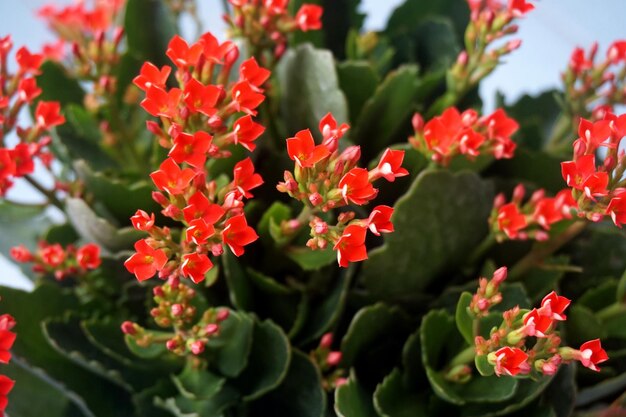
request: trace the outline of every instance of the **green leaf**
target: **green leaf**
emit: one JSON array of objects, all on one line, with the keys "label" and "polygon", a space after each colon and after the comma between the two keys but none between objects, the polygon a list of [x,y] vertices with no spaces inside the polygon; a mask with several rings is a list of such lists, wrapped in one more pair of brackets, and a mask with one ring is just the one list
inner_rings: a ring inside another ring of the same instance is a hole
[{"label": "green leaf", "polygon": [[[166,348],[165,343],[160,342],[149,344],[151,345],[145,346],[139,345],[134,338],[129,335],[125,335],[125,341],[128,348],[132,353],[140,358],[145,359],[158,359],[171,353]],[[149,332],[157,336],[161,336],[167,334],[164,332],[150,330]]]},{"label": "green leaf", "polygon": [[286,377],[291,359],[291,350],[288,339],[282,329],[270,321],[259,322],[255,321],[254,325],[252,346],[247,366],[234,382],[236,386],[246,401],[254,400],[264,395],[277,387]]},{"label": "green leaf", "polygon": [[556,417],[570,417],[573,413],[576,400],[578,396],[576,382],[576,364],[568,364],[560,367],[558,372],[552,380],[550,384],[547,388],[543,397],[548,401],[555,412]]},{"label": "green leaf", "polygon": [[42,93],[37,99],[47,101],[58,101],[64,107],[71,103],[79,105],[83,104],[85,93],[76,79],[71,78],[60,64],[52,61],[45,61],[40,68],[41,73],[37,78],[37,86],[42,89]]},{"label": "green leaf", "polygon": [[463,292],[460,297],[457,305],[455,317],[457,328],[468,344],[472,345],[474,342],[473,328],[474,318],[470,312],[469,307],[472,301],[472,294],[468,292]]},{"label": "green leaf", "polygon": [[395,343],[400,339],[404,340],[401,336],[408,331],[408,327],[407,318],[398,307],[391,307],[381,303],[362,308],[354,317],[342,341],[341,348],[343,366],[348,367],[352,366],[363,356],[381,345],[391,343]]},{"label": "green leaf", "polygon": [[337,258],[336,252],[330,247],[323,250],[312,250],[307,247],[290,247],[285,250],[286,255],[295,262],[305,271],[316,271],[335,262]]},{"label": "green leaf", "polygon": [[337,65],[337,71],[340,86],[346,97],[349,108],[350,120],[353,124],[357,121],[366,102],[375,92],[379,82],[379,78],[376,72],[370,63],[365,61],[345,61]]},{"label": "green leaf", "polygon": [[182,396],[191,400],[209,400],[221,391],[226,381],[226,379],[215,374],[205,369],[194,369],[189,362],[181,374],[172,376],[172,379],[179,390]]},{"label": "green leaf", "polygon": [[590,309],[581,305],[574,305],[570,307],[567,315],[568,319],[565,323],[566,332],[568,343],[573,346],[578,346],[587,341],[598,338],[601,339],[606,337],[606,331],[601,323]]},{"label": "green leaf", "polygon": [[[524,275],[524,284],[529,296],[532,301],[537,301],[543,298],[548,293],[554,289],[565,275],[565,271],[546,269],[534,268]],[[569,265],[569,256],[555,256],[544,261],[544,265],[557,267]]]},{"label": "green leaf", "polygon": [[[367,15],[359,11],[361,0],[323,0],[324,13],[322,17],[323,29],[325,36],[325,43],[328,48],[332,50],[334,55],[338,58],[345,58],[345,53],[346,39],[350,30],[360,30]],[[304,0],[303,4],[310,0]]]},{"label": "green leaf", "polygon": [[462,173],[454,174],[444,171],[426,171],[419,175],[407,193],[397,201],[392,219],[396,231],[386,237],[384,245],[371,251],[368,259],[363,265],[362,275],[365,286],[375,297],[386,299],[407,297],[423,291],[439,276],[463,262],[487,234],[487,219],[491,210],[491,204],[493,197],[492,187],[474,173]]},{"label": "green leaf", "polygon": [[347,382],[339,387],[335,391],[335,411],[339,417],[380,417],[375,409],[372,400],[372,393],[368,392],[356,379],[354,373],[351,373],[350,377]]},{"label": "green leaf", "polygon": [[225,278],[228,285],[230,300],[234,306],[239,309],[249,311],[253,309],[254,304],[253,289],[247,274],[238,258],[227,249],[222,257],[221,257]]},{"label": "green leaf", "polygon": [[581,296],[577,298],[576,303],[578,305],[584,306],[594,312],[597,312],[607,307],[607,301],[615,298],[615,294],[619,283],[614,279],[607,279],[598,285],[593,287],[588,290]]},{"label": "green leaf", "polygon": [[587,406],[605,398],[622,393],[626,391],[626,374],[623,373],[619,376],[607,379],[593,386],[582,389],[577,393],[575,404],[578,407],[582,407]]},{"label": "green leaf", "polygon": [[278,201],[276,201],[266,210],[257,226],[257,230],[261,240],[266,246],[274,246],[275,242],[279,244],[280,236],[273,232],[273,225],[277,225],[280,226],[281,222],[291,219],[292,213],[290,207],[283,203]]},{"label": "green leaf", "polygon": [[408,65],[388,74],[384,81],[379,85],[374,94],[363,106],[360,116],[351,133],[350,137],[355,144],[362,146],[363,160],[368,161],[387,146],[391,145],[401,132],[410,126],[409,120],[414,110],[414,101],[419,88],[418,68],[412,65]]},{"label": "green leaf", "polygon": [[536,151],[521,147],[516,150],[514,159],[498,160],[493,163],[487,171],[487,175],[495,175],[511,179],[516,182],[529,182],[533,183],[538,187],[545,188],[548,192],[556,193],[562,189],[565,184],[562,178],[560,170],[560,165],[562,159],[548,154],[544,152]]},{"label": "green leaf", "polygon": [[382,383],[378,385],[374,394],[374,405],[378,413],[382,417],[428,417],[427,407],[427,399],[422,395],[418,395],[407,388],[403,381],[403,375],[398,369],[394,369],[394,371],[384,379]]},{"label": "green leaf", "polygon": [[418,23],[434,16],[444,16],[450,18],[454,24],[458,39],[462,41],[469,17],[469,10],[466,3],[462,0],[442,0],[434,1],[412,0],[406,0],[404,3],[394,10],[389,19],[385,31],[392,36],[412,31]]},{"label": "green leaf", "polygon": [[293,50],[289,50],[282,59],[277,71],[281,89],[281,104],[282,116],[286,123],[287,133],[291,135],[300,130],[310,128],[315,136],[317,136],[319,120],[330,111],[339,123],[348,122],[348,112],[346,100],[338,85],[338,79],[332,54],[328,51],[316,49],[310,44],[304,44]]},{"label": "green leaf", "polygon": [[440,368],[441,364],[448,364],[453,356],[466,346],[463,341],[455,326],[453,317],[443,310],[432,310],[424,317],[420,331],[420,338],[422,346],[422,360],[430,383],[436,395],[442,399],[456,405],[463,405],[467,403],[494,403],[501,402],[510,398],[514,395],[518,384],[517,380],[513,378],[499,378],[495,376],[484,377],[479,375],[471,378],[469,382],[462,384],[447,381],[443,375],[446,370]]},{"label": "green leaf", "polygon": [[282,416],[315,417],[324,417],[326,408],[326,393],[322,390],[320,372],[307,355],[294,349],[287,374],[279,387],[251,404],[250,411],[250,417]]},{"label": "green leaf", "polygon": [[111,252],[115,252],[126,249],[132,248],[134,243],[144,237],[145,234],[130,227],[119,229],[114,226],[103,218],[98,216],[82,199],[76,198],[68,198],[66,202],[66,208],[69,219],[74,227],[85,240],[96,242]]},{"label": "green leaf", "polygon": [[156,65],[160,65],[166,62],[165,53],[169,41],[177,32],[177,27],[176,20],[169,7],[163,2],[159,0],[127,0],[126,7],[124,25],[128,47],[128,51],[136,58],[149,61]]},{"label": "green leaf", "polygon": [[89,162],[94,169],[102,170],[107,168],[116,167],[116,163],[109,154],[104,151],[102,147],[101,134],[98,122],[85,108],[78,104],[70,104],[63,109],[67,119],[67,123],[56,128],[55,140],[64,146],[67,152],[72,159],[83,159]]},{"label": "green leaf", "polygon": [[221,374],[232,378],[238,376],[244,369],[248,363],[252,343],[254,322],[247,314],[231,311],[229,317],[220,324],[220,331],[218,335],[209,339],[207,347],[212,357],[211,363]]},{"label": "green leaf", "polygon": [[277,281],[273,278],[266,275],[251,268],[246,268],[246,271],[253,285],[258,289],[265,293],[277,295],[287,295],[294,294],[295,290]]},{"label": "green leaf", "polygon": [[10,400],[6,409],[7,415],[14,417],[30,417],[34,416],[61,417],[96,417],[93,413],[89,410],[80,397],[68,390],[60,383],[52,379],[41,370],[31,367],[26,361],[21,358],[13,356],[10,363],[2,368],[3,374],[17,382],[10,393]]},{"label": "green leaf", "polygon": [[79,176],[85,183],[89,191],[98,201],[102,203],[109,213],[121,224],[129,224],[130,218],[139,208],[149,213],[156,213],[160,212],[161,208],[152,198],[153,186],[147,182],[143,180],[129,184],[118,179],[108,178],[103,172],[94,172],[85,161],[81,160],[75,162],[74,166]]},{"label": "green leaf", "polygon": [[487,355],[476,355],[475,360],[475,364],[476,368],[482,376],[490,376],[494,374],[495,370],[494,371],[494,366],[488,363]]},{"label": "green leaf", "polygon": [[616,302],[626,304],[626,270],[622,275],[620,281],[619,281],[616,293]]},{"label": "green leaf", "polygon": [[421,22],[416,28],[414,36],[417,38],[416,47],[417,57],[421,67],[431,72],[449,69],[456,60],[461,49],[456,36],[454,25],[450,19],[442,17],[430,17]]},{"label": "green leaf", "polygon": [[44,240],[49,243],[58,243],[64,246],[75,243],[79,239],[78,235],[70,223],[66,223],[61,225],[54,225],[49,228],[45,233],[43,237]]}]

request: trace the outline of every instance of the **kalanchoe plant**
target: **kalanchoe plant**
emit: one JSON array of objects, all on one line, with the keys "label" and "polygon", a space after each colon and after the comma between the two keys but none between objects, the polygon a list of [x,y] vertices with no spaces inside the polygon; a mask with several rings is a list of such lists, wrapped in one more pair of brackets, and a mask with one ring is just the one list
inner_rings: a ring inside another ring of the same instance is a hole
[{"label": "kalanchoe plant", "polygon": [[[14,46],[9,34],[0,39],[0,246],[34,282],[30,292],[1,286],[0,347],[0,412],[10,416],[159,417],[224,417],[579,416],[622,415],[625,409],[626,241],[621,229],[626,220],[625,157],[619,145],[626,133],[626,118],[616,106],[622,104],[626,42],[618,39],[604,52],[575,50],[563,76],[563,91],[522,98],[517,104],[501,99],[495,112],[483,111],[476,92],[481,81],[522,44],[512,36],[537,5],[524,0],[454,0],[438,2],[407,0],[394,11],[385,31],[364,33],[358,1],[232,0],[222,2],[228,38],[203,29],[195,0],[93,0],[63,6],[47,5],[38,12],[56,37],[39,51]],[[29,184],[42,200],[26,204],[12,185],[19,180]],[[198,33],[185,39],[179,21],[191,18]]]}]

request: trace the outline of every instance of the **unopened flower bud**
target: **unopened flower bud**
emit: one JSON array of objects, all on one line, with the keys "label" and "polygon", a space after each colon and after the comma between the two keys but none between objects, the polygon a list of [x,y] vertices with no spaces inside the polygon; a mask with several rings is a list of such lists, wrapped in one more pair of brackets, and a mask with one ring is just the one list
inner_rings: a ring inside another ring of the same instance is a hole
[{"label": "unopened flower bud", "polygon": [[331,346],[333,341],[333,337],[332,333],[327,333],[322,336],[319,346],[322,348],[327,348],[328,350]]},{"label": "unopened flower bud", "polygon": [[136,330],[135,324],[129,321],[124,321],[121,326],[121,329],[124,334],[129,335],[135,335],[137,332],[137,328]]},{"label": "unopened flower bud", "polygon": [[192,342],[190,348],[191,352],[195,355],[199,355],[203,353],[205,349],[205,343],[202,341],[197,340],[199,341]]},{"label": "unopened flower bud", "polygon": [[216,318],[218,322],[221,322],[225,320],[229,317],[230,313],[230,311],[229,310],[224,308],[219,310]]},{"label": "unopened flower bud", "polygon": [[309,195],[309,200],[314,207],[315,207],[323,203],[323,197],[317,192],[315,192]]},{"label": "unopened flower bud", "polygon": [[217,324],[213,323],[210,324],[208,324],[205,328],[205,333],[206,331],[207,335],[211,335],[215,334],[219,331],[219,327]]},{"label": "unopened flower bud", "polygon": [[329,366],[337,366],[341,361],[342,357],[342,353],[338,351],[333,351],[328,354],[326,361]]}]

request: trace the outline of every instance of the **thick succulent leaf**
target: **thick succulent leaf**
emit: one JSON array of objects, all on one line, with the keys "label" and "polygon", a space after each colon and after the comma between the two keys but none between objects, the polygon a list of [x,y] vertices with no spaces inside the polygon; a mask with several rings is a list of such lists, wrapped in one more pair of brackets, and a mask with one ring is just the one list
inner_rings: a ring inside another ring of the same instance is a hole
[{"label": "thick succulent leaf", "polygon": [[190,400],[210,400],[223,389],[226,379],[215,374],[205,369],[197,369],[192,366],[190,361],[180,375],[172,376],[172,379],[179,390],[182,396]]},{"label": "thick succulent leaf", "polygon": [[424,290],[439,276],[462,263],[487,234],[487,219],[490,213],[493,194],[491,185],[485,182],[476,174],[466,172],[454,174],[444,171],[426,171],[419,175],[407,193],[397,201],[392,219],[395,227],[395,232],[387,236],[384,245],[371,251],[368,260],[363,264],[362,277],[364,285],[375,297],[385,299],[410,297]]},{"label": "thick succulent leaf", "polygon": [[433,310],[424,317],[420,331],[422,347],[422,359],[430,383],[436,395],[444,400],[457,405],[464,405],[468,403],[495,403],[504,401],[511,398],[517,389],[518,381],[513,378],[499,378],[495,376],[487,376],[475,375],[469,382],[462,384],[449,381],[444,378],[445,369],[441,369],[441,364],[448,364],[453,356],[466,346],[454,323],[454,318],[443,310]]},{"label": "thick succulent leaf", "polygon": [[67,198],[66,207],[70,221],[74,227],[85,240],[96,242],[111,252],[115,252],[126,249],[132,248],[134,243],[145,236],[144,232],[137,231],[131,227],[127,227],[120,229],[117,228],[105,219],[99,216],[86,204],[84,200],[77,198]]},{"label": "thick succulent leaf", "polygon": [[337,256],[336,252],[330,247],[323,250],[312,250],[307,247],[288,247],[285,252],[287,256],[301,267],[305,271],[316,271],[335,262],[336,262]]},{"label": "thick succulent leaf", "polygon": [[281,87],[281,112],[285,121],[288,135],[294,135],[297,131],[308,128],[317,136],[319,120],[330,111],[339,123],[348,122],[348,111],[346,99],[338,84],[338,79],[332,54],[328,51],[316,49],[310,44],[304,44],[293,50],[288,51],[282,59],[277,71]]},{"label": "thick succulent leaf", "polygon": [[474,319],[470,312],[469,307],[472,300],[472,294],[468,292],[463,292],[460,297],[457,306],[455,316],[456,325],[458,330],[464,338],[466,342],[470,345],[474,343],[473,327]]},{"label": "thick succulent leaf", "polygon": [[565,323],[566,332],[568,343],[573,346],[578,346],[589,340],[606,337],[606,331],[599,320],[590,309],[581,305],[574,305],[569,308],[567,315],[568,319]]},{"label": "thick succulent leaf", "polygon": [[167,4],[158,0],[128,0],[126,4],[124,27],[126,34],[129,52],[136,58],[149,61],[157,65],[165,63],[165,51],[170,40],[177,32],[177,27],[175,18]]},{"label": "thick succulent leaf", "polygon": [[378,413],[382,417],[428,417],[426,406],[427,402],[423,395],[419,395],[407,388],[404,382],[402,373],[398,369],[394,369],[394,371],[384,379],[382,383],[378,385],[374,394],[374,405]]},{"label": "thick succulent leaf", "polygon": [[45,61],[40,68],[41,73],[37,78],[37,86],[43,90],[38,99],[48,101],[58,101],[64,107],[71,103],[82,106],[85,93],[76,79],[69,77],[64,68],[58,63],[51,61]]},{"label": "thick succulent leaf", "polygon": [[283,416],[314,417],[324,417],[326,409],[326,393],[322,390],[320,372],[307,355],[294,349],[288,372],[280,386],[250,405],[250,417]]},{"label": "thick succulent leaf", "polygon": [[375,92],[379,82],[379,77],[375,70],[369,62],[365,61],[345,61],[337,65],[337,70],[340,86],[346,97],[348,104],[351,123],[355,123],[359,118],[362,110],[366,102]]},{"label": "thick succulent leaf", "polygon": [[239,259],[227,249],[221,258],[225,277],[229,292],[230,300],[233,305],[239,309],[249,311],[253,309],[254,305],[254,301],[253,288],[247,273]]},{"label": "thick succulent leaf", "polygon": [[71,224],[67,223],[59,225],[54,225],[47,229],[47,230],[43,236],[44,240],[49,243],[58,243],[64,246],[75,243],[79,238],[78,234],[74,229]]},{"label": "thick succulent leaf", "polygon": [[347,382],[339,387],[335,391],[335,411],[339,417],[379,417],[379,413],[375,409],[373,404],[372,393],[367,391],[357,380],[353,372]]},{"label": "thick succulent leaf", "polygon": [[257,399],[279,386],[287,374],[291,358],[291,348],[287,337],[280,327],[268,320],[263,322],[254,321],[253,338],[248,365],[233,383],[246,401]]},{"label": "thick succulent leaf", "polygon": [[254,322],[251,317],[243,313],[231,311],[228,319],[221,323],[219,335],[211,338],[207,344],[207,349],[212,357],[211,363],[220,374],[229,377],[237,377],[244,369],[249,361],[249,356],[252,344]]},{"label": "thick succulent leaf", "polygon": [[546,390],[543,396],[554,411],[556,417],[569,417],[572,415],[577,397],[576,374],[576,364],[568,364],[561,367]]},{"label": "thick succulent leaf", "polygon": [[364,161],[369,161],[378,153],[391,144],[398,138],[399,133],[410,127],[409,120],[415,110],[414,101],[420,86],[417,66],[408,65],[388,74],[384,81],[379,85],[375,92],[363,107],[357,122],[352,128],[350,137],[355,144],[360,145]]}]

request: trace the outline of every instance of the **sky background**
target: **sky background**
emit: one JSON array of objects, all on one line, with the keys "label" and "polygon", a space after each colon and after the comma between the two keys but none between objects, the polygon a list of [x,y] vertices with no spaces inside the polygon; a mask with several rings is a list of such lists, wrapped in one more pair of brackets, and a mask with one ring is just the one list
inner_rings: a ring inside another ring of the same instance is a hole
[{"label": "sky background", "polygon": [[[510,102],[521,95],[527,93],[534,94],[560,85],[560,73],[564,68],[574,47],[579,46],[587,47],[595,41],[599,41],[602,52],[614,40],[626,37],[626,0],[542,0],[534,1],[536,8],[521,21],[518,36],[523,42],[521,48],[507,58],[507,62],[497,68],[493,74],[481,84],[481,94],[488,110],[492,108],[496,91],[502,91]],[[0,0],[0,37],[11,33],[16,47],[24,45],[37,51],[43,43],[53,40],[52,36],[36,16],[36,11],[46,3],[67,4],[69,0]],[[391,11],[405,0],[361,0],[362,10],[368,14],[365,24],[367,30],[382,29]],[[222,11],[221,0],[197,0],[200,15],[205,23],[205,28],[217,33],[223,33],[224,27],[221,17]],[[17,268],[0,258],[0,283],[28,289],[29,283]],[[19,186],[11,190],[13,199],[24,201],[36,201],[37,195],[26,186]]]}]

